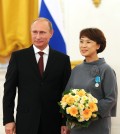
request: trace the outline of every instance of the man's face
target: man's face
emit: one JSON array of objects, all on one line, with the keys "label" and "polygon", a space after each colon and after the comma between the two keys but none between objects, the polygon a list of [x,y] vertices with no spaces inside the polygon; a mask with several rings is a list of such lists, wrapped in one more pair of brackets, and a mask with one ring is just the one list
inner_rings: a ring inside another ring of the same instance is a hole
[{"label": "man's face", "polygon": [[32,24],[31,29],[31,34],[32,42],[35,46],[41,50],[43,50],[48,45],[49,41],[53,34],[53,30],[50,30],[50,29],[49,25],[47,21],[43,21],[37,20],[39,21],[36,21]]}]

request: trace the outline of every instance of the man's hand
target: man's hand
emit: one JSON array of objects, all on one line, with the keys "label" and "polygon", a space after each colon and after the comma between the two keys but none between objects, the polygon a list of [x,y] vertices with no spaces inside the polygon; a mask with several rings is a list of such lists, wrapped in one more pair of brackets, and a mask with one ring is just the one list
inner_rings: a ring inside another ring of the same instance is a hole
[{"label": "man's hand", "polygon": [[61,126],[61,134],[70,134],[70,131],[67,126]]},{"label": "man's hand", "polygon": [[16,134],[16,129],[15,122],[9,122],[11,123],[7,123],[5,126],[5,133],[8,134]]}]

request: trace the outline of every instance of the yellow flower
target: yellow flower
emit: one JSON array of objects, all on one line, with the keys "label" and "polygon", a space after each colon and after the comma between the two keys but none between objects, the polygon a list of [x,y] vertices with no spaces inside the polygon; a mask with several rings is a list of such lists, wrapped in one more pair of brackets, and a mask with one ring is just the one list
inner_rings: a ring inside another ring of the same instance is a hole
[{"label": "yellow flower", "polygon": [[67,107],[66,109],[66,113],[69,114],[70,114],[70,107]]},{"label": "yellow flower", "polygon": [[92,114],[92,117],[95,118],[97,117],[97,114]]},{"label": "yellow flower", "polygon": [[76,106],[72,106],[71,108],[70,106],[69,112],[71,116],[76,117],[77,117],[78,111],[77,107]]},{"label": "yellow flower", "polygon": [[66,99],[66,103],[69,105],[73,105],[73,104],[75,101],[74,97],[70,95],[70,97],[69,95]]},{"label": "yellow flower", "polygon": [[62,97],[62,101],[60,102],[66,102],[66,99],[70,96],[67,94]]},{"label": "yellow flower", "polygon": [[94,102],[90,102],[89,105],[90,110],[93,112],[94,112],[98,111],[98,107],[97,106]]},{"label": "yellow flower", "polygon": [[83,112],[83,118],[84,116],[85,120],[88,120],[90,117],[91,119],[92,113],[90,109],[85,109]]},{"label": "yellow flower", "polygon": [[82,90],[79,90],[76,94],[80,96],[85,96],[86,93],[84,89],[80,89]]},{"label": "yellow flower", "polygon": [[[97,115],[98,107],[97,105],[98,101],[94,96],[91,95],[93,94],[88,93],[83,89],[70,89],[67,94],[65,94],[62,98],[62,99],[59,104],[60,104],[61,111],[60,111],[65,117],[66,115],[68,127],[69,125],[71,129],[75,126],[79,126],[79,125],[83,127],[87,127],[86,122],[88,122],[88,126],[91,121],[90,119],[95,118],[99,115]],[[74,123],[74,126],[73,125]]]}]

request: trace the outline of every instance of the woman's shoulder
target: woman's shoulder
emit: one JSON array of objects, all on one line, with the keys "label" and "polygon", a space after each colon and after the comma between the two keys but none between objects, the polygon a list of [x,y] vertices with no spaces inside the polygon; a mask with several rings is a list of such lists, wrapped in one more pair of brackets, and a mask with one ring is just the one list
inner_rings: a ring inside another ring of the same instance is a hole
[{"label": "woman's shoulder", "polygon": [[105,62],[105,63],[100,65],[101,70],[102,69],[109,70],[113,70],[113,69],[109,64]]},{"label": "woman's shoulder", "polygon": [[112,67],[112,66],[105,62],[106,63],[102,64],[99,66],[100,72],[111,74],[115,74],[115,71]]},{"label": "woman's shoulder", "polygon": [[77,73],[83,71],[84,67],[83,63],[77,65],[72,69],[72,73]]}]

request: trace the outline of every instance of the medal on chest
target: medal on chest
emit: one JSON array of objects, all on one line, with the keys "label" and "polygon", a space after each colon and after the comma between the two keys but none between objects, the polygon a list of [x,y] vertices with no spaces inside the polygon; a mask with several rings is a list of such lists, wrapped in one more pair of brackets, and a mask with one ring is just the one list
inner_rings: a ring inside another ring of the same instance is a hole
[{"label": "medal on chest", "polygon": [[96,76],[95,79],[95,87],[99,87],[100,83],[101,79],[100,81],[100,76]]}]

